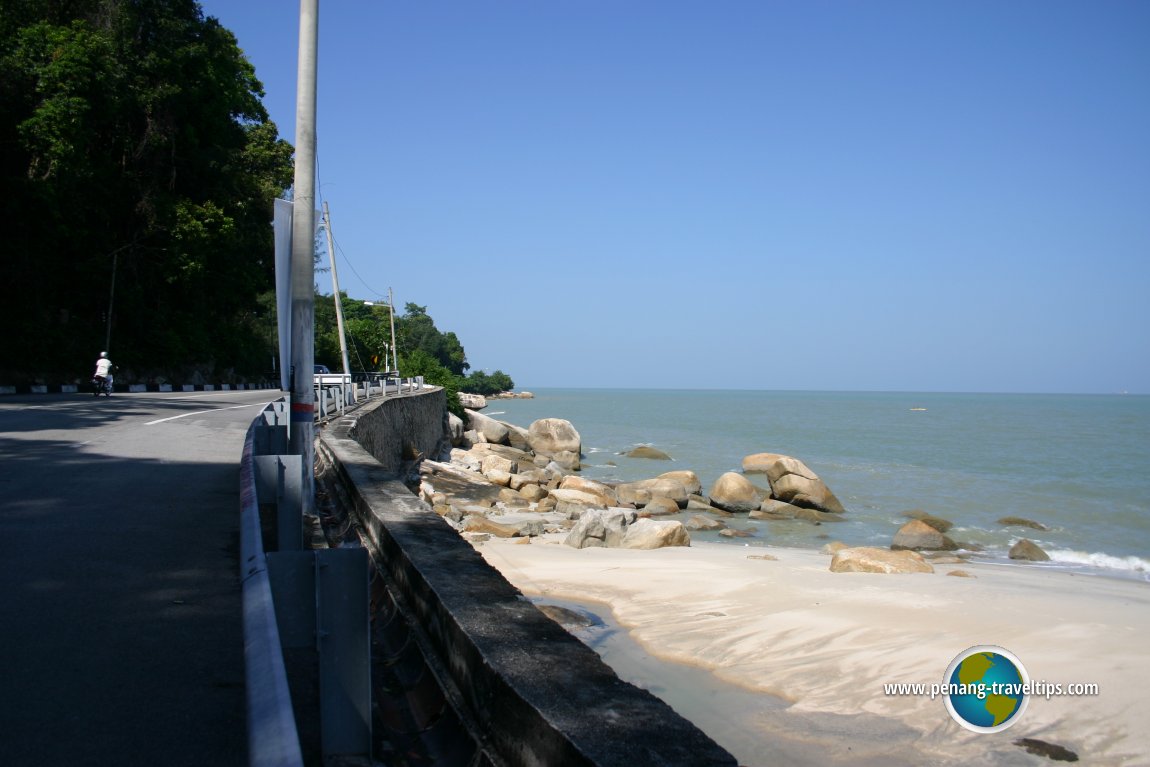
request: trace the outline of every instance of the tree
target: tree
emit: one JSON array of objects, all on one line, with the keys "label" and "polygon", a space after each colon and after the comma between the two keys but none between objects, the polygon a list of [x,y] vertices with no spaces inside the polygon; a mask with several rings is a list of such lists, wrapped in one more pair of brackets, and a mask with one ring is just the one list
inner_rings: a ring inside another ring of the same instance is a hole
[{"label": "tree", "polygon": [[496,370],[493,374],[488,374],[483,371],[474,371],[461,382],[461,391],[483,395],[487,396],[514,389],[514,382],[507,374],[500,370]]},{"label": "tree", "polygon": [[0,0],[0,191],[8,202],[10,258],[5,259],[10,284],[20,286],[4,304],[9,348],[0,360],[6,380],[84,373],[111,330],[113,356],[128,375],[175,374],[189,367],[257,372],[267,367],[266,308],[258,297],[274,284],[271,233],[272,200],[292,182],[291,146],[280,139],[261,102],[263,88],[232,35],[191,0]]},{"label": "tree", "polygon": [[438,361],[441,365],[456,375],[463,375],[469,367],[464,349],[454,332],[442,333],[436,328],[434,320],[427,314],[426,307],[407,302],[404,315],[396,318],[396,333],[400,350],[422,350]]},{"label": "tree", "polygon": [[458,395],[460,378],[450,371],[424,350],[416,349],[400,357],[400,365],[405,377],[423,376],[425,383],[443,387],[446,393],[448,410],[462,419],[466,422],[466,416],[461,402]]}]

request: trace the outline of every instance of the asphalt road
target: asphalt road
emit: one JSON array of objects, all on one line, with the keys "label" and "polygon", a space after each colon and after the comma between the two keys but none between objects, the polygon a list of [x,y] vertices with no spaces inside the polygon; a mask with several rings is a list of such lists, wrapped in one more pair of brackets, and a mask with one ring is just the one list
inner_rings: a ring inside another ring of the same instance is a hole
[{"label": "asphalt road", "polygon": [[0,664],[0,762],[8,766],[157,765],[240,765],[247,764],[240,585],[238,577],[238,468],[245,431],[263,404],[281,395],[272,391],[119,394],[95,399],[90,394],[0,396]]}]

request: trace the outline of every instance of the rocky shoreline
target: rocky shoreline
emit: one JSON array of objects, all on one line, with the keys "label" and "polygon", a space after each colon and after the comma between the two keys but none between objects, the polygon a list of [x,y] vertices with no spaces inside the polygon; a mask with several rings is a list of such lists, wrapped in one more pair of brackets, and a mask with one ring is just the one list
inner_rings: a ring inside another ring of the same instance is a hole
[{"label": "rocky shoreline", "polygon": [[[774,453],[756,453],[742,458],[742,472],[725,472],[706,490],[693,470],[666,471],[638,481],[609,483],[581,477],[582,439],[572,422],[555,418],[538,419],[526,428],[487,416],[469,407],[466,422],[450,415],[451,451],[442,461],[421,461],[419,495],[468,540],[481,541],[493,537],[529,540],[542,535],[564,533],[564,543],[574,548],[597,547],[643,549],[691,545],[691,532],[709,531],[730,539],[751,535],[738,525],[740,520],[800,520],[816,525],[843,521],[848,511],[824,481],[797,457]],[[963,563],[973,546],[954,542],[946,534],[952,525],[948,520],[910,510],[888,549],[871,546],[849,548],[838,542],[827,543],[823,551],[833,556],[830,567],[834,572],[933,572],[933,564]],[[1047,555],[1025,538],[1010,551],[1012,559],[1043,560]],[[1039,523],[1007,517],[1001,523],[1033,527]],[[486,399],[469,394],[468,404],[485,408]],[[531,398],[531,392],[501,394],[499,398]],[[663,454],[654,447],[640,457],[657,459]]]}]

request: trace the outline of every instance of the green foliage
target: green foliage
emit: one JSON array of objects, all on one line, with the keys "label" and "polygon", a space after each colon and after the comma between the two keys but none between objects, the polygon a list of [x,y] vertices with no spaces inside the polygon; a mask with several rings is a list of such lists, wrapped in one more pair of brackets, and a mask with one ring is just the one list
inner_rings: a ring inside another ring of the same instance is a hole
[{"label": "green foliage", "polygon": [[488,374],[483,371],[474,371],[462,380],[461,391],[487,396],[514,389],[514,383],[510,376],[500,370],[496,370],[494,373]]},{"label": "green foliage", "polygon": [[268,346],[268,307],[259,297],[273,286],[272,200],[292,182],[292,148],[279,137],[261,102],[263,88],[232,34],[190,0],[0,0],[0,187],[10,222],[4,266],[9,285],[18,286],[3,306],[9,338],[0,377],[7,381],[85,375],[111,324],[111,351],[126,376],[173,375],[192,367],[253,373],[266,369],[275,344]]},{"label": "green foliage", "polygon": [[469,367],[463,347],[454,332],[442,333],[436,327],[434,321],[426,312],[426,307],[411,303],[406,303],[404,315],[396,317],[396,335],[399,341],[399,350],[422,350],[430,355],[451,372],[458,376],[463,375]]},{"label": "green foliage", "polygon": [[448,410],[466,421],[464,410],[458,395],[459,393],[460,377],[454,374],[428,353],[421,349],[417,349],[400,356],[400,367],[404,377],[424,376],[425,383],[443,387],[446,393]]}]

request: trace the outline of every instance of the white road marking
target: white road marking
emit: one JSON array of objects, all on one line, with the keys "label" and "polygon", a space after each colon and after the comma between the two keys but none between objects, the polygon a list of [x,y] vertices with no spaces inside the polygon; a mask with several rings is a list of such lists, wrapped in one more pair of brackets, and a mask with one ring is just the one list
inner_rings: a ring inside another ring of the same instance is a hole
[{"label": "white road marking", "polygon": [[250,404],[221,408],[215,408],[210,410],[196,411],[147,422],[143,425],[149,426],[179,419],[186,417],[214,412],[218,412],[224,410],[239,409],[262,406],[267,403],[255,403]]}]

